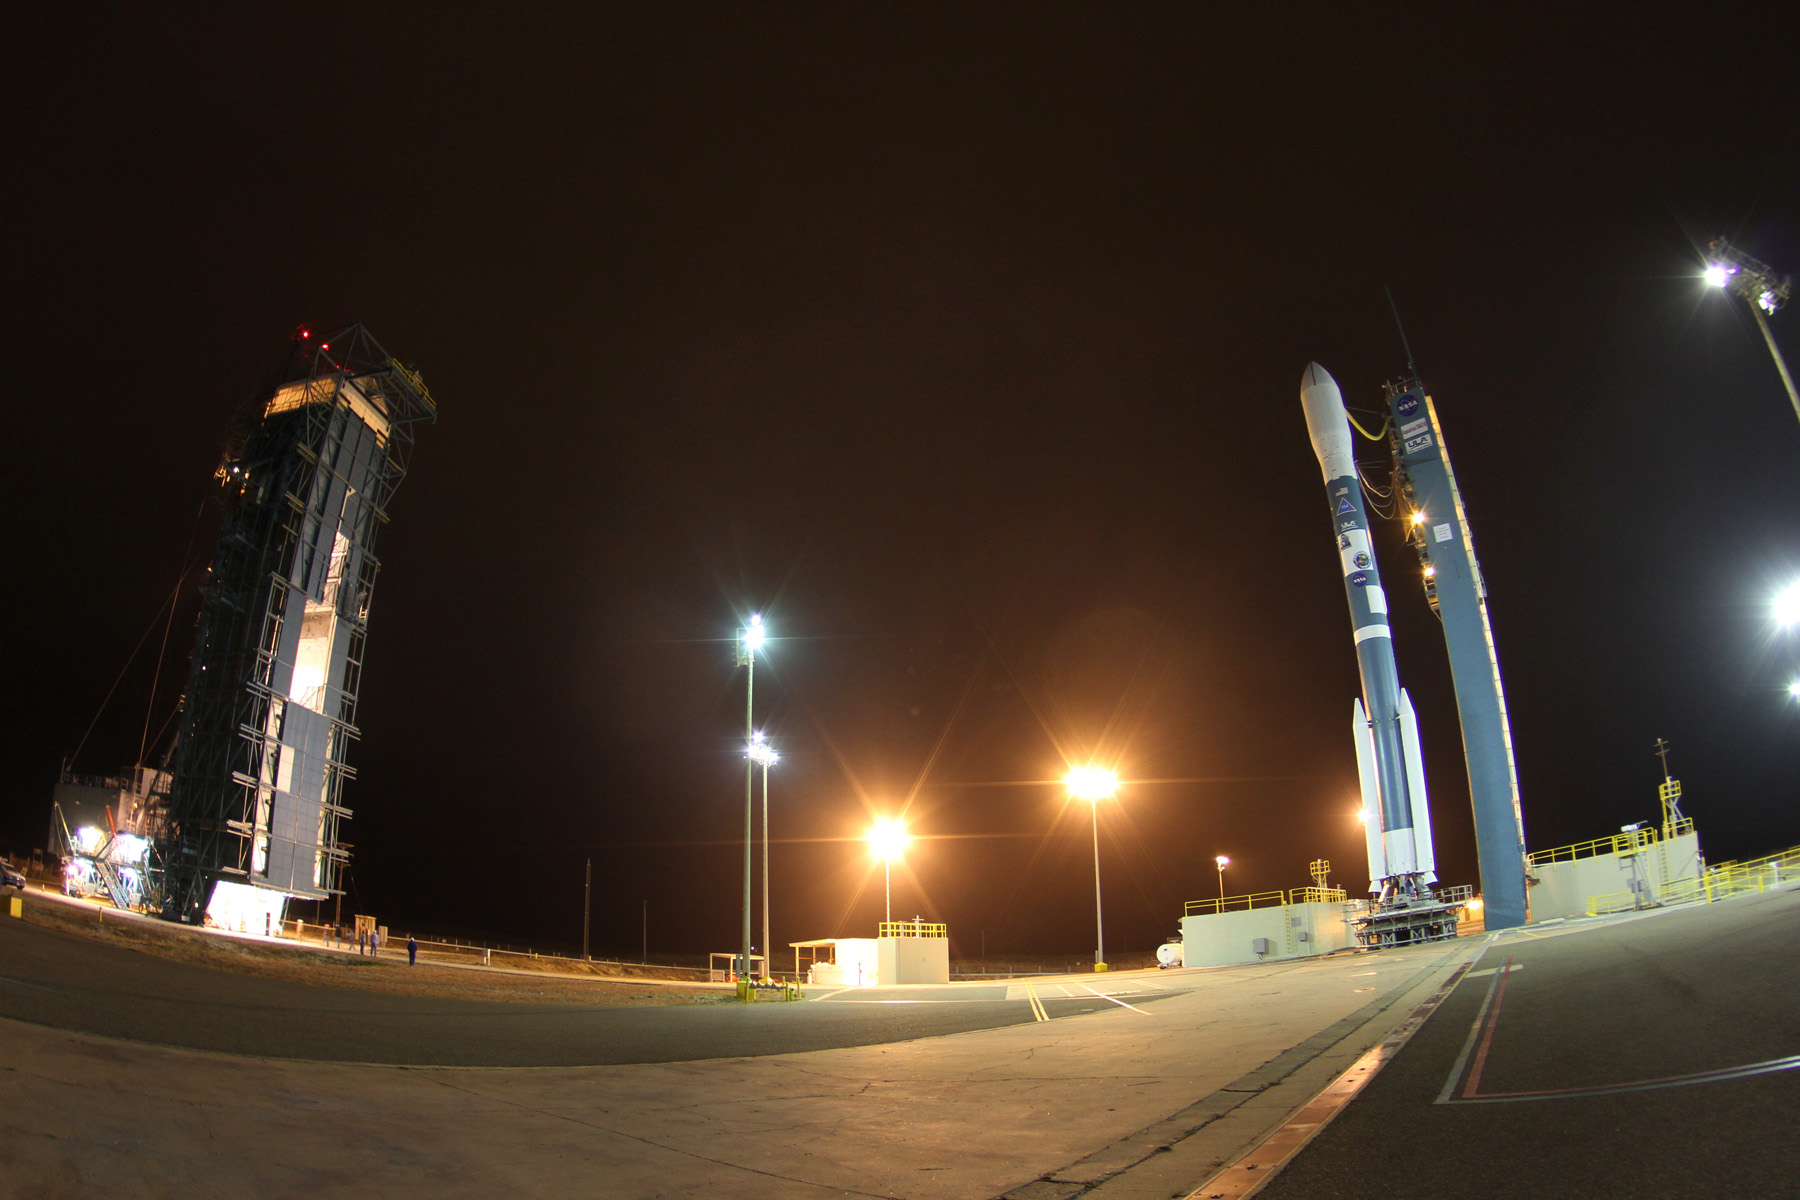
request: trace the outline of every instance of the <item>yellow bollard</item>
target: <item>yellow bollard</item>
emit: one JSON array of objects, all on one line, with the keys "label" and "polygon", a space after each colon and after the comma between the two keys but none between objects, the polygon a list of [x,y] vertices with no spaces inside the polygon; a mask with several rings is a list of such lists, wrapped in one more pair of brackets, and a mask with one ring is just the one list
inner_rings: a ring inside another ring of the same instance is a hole
[{"label": "yellow bollard", "polygon": [[9,915],[13,918],[22,918],[22,898],[18,896],[10,897],[9,904]]}]

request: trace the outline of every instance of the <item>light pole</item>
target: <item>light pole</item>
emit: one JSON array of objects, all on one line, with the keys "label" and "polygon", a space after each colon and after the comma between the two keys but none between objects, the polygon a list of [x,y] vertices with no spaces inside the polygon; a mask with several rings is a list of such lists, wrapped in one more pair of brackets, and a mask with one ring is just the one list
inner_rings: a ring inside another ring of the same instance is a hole
[{"label": "light pole", "polygon": [[1230,862],[1228,856],[1221,855],[1214,857],[1218,873],[1220,903],[1221,911],[1223,911],[1223,903],[1225,895],[1223,881],[1223,871]]},{"label": "light pole", "polygon": [[762,873],[762,938],[765,950],[764,963],[761,975],[766,982],[769,978],[769,966],[771,951],[769,910],[770,904],[769,850],[770,836],[768,801],[768,768],[779,761],[779,755],[765,739],[761,732],[756,732],[749,748],[749,757],[762,765],[762,816],[763,838]]},{"label": "light pole", "polygon": [[1096,972],[1107,971],[1104,952],[1104,945],[1097,816],[1099,801],[1115,797],[1118,783],[1116,773],[1089,765],[1072,770],[1064,781],[1072,798],[1090,802],[1092,821],[1095,893],[1096,905],[1096,949],[1094,968]]},{"label": "light pole", "polygon": [[904,821],[899,818],[880,819],[867,836],[874,854],[884,861],[884,923],[891,923],[891,865],[894,858],[899,857],[911,839],[905,831]]},{"label": "light pole", "polygon": [[[738,991],[741,998],[749,999],[748,977],[751,969],[751,900],[753,845],[753,790],[754,762],[747,759],[746,765],[743,902],[742,909],[742,945]],[[747,667],[746,710],[746,742],[753,738],[753,699],[755,658],[765,639],[765,630],[760,614],[752,614],[748,626],[739,630],[736,642],[737,664]]]},{"label": "light pole", "polygon": [[1722,238],[1709,243],[1707,262],[1703,277],[1709,286],[1727,290],[1745,300],[1764,338],[1796,415],[1800,418],[1800,394],[1773,337],[1764,314],[1775,314],[1791,297],[1791,279],[1776,275],[1772,267],[1739,251]]}]

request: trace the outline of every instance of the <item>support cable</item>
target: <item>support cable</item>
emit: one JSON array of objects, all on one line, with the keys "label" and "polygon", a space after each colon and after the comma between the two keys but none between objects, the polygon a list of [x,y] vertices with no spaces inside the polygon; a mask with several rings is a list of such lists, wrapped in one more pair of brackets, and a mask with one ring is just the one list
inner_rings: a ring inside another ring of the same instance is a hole
[{"label": "support cable", "polygon": [[1383,424],[1381,428],[1377,433],[1371,434],[1358,423],[1354,414],[1346,407],[1346,415],[1353,427],[1368,440],[1375,441],[1380,441],[1386,438],[1392,419],[1384,415]]}]

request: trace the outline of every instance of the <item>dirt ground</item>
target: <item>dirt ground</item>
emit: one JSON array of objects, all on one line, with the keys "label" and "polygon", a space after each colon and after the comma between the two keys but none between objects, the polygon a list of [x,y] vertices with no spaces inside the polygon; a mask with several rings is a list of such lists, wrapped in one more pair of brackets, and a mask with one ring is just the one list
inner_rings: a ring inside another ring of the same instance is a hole
[{"label": "dirt ground", "polygon": [[23,917],[31,923],[66,934],[215,969],[311,985],[449,999],[515,1003],[578,1004],[606,1007],[708,1004],[736,1000],[733,992],[674,984],[622,982],[602,978],[597,968],[589,975],[576,974],[587,964],[558,962],[556,973],[493,971],[434,965],[407,966],[403,952],[377,959],[300,944],[276,944],[218,936],[178,926],[104,915],[97,908],[70,905],[26,895]]}]

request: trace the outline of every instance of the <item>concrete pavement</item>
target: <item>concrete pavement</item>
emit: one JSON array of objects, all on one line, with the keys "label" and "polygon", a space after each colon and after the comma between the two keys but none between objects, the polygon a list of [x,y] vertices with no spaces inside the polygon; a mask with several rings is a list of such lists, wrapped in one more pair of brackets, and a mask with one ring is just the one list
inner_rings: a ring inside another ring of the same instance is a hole
[{"label": "concrete pavement", "polygon": [[[1473,949],[1466,943],[1257,968],[1034,980],[970,1002],[945,996],[859,996],[857,1001],[755,1006],[739,1013],[785,1013],[782,1021],[827,1023],[844,1015],[893,1022],[888,1036],[903,1040],[724,1058],[573,1067],[366,1066],[194,1049],[204,1030],[266,1019],[239,996],[214,1005],[215,973],[177,967],[194,974],[185,1047],[56,1028],[40,1002],[24,995],[55,987],[43,978],[0,978],[0,1012],[40,1003],[34,1020],[0,1020],[0,1176],[23,1189],[19,1195],[968,1197],[1061,1200],[1085,1192],[1108,1200],[1162,1200],[1190,1189],[1353,1061]],[[1000,1006],[1016,1014],[1014,1023],[925,1037],[908,1031],[922,1014]],[[290,996],[267,1020],[305,1009],[311,1001]],[[429,1021],[442,1002],[420,1001],[414,1020]],[[114,992],[115,1013],[127,1013],[131,998]],[[560,1035],[544,1022],[542,1045]],[[650,1017],[710,1010],[655,1010]]]},{"label": "concrete pavement", "polygon": [[1800,886],[1774,892],[1602,921],[1530,927],[1498,936],[1433,1017],[1352,1104],[1258,1194],[1259,1200],[1456,1200],[1520,1194],[1574,1198],[1681,1194],[1749,1200],[1800,1197]]}]

